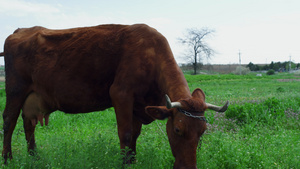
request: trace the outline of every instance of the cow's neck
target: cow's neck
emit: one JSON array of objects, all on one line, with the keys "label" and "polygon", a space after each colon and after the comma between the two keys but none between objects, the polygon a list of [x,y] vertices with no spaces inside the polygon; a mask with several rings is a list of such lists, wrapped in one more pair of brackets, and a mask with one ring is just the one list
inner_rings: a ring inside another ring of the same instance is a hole
[{"label": "cow's neck", "polygon": [[186,80],[181,70],[174,59],[169,59],[168,61],[162,62],[160,74],[160,80],[158,80],[162,83],[159,85],[163,86],[163,91],[170,97],[171,101],[178,101],[181,99],[191,98],[191,94]]}]

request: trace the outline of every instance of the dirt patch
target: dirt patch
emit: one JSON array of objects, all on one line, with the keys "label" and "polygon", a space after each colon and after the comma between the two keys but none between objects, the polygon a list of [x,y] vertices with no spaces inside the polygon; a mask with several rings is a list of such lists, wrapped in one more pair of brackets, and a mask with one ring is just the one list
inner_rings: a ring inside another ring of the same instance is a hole
[{"label": "dirt patch", "polygon": [[300,81],[300,79],[277,79],[277,81],[282,82],[289,82],[296,81]]},{"label": "dirt patch", "polygon": [[5,77],[0,76],[0,82],[5,82]]}]

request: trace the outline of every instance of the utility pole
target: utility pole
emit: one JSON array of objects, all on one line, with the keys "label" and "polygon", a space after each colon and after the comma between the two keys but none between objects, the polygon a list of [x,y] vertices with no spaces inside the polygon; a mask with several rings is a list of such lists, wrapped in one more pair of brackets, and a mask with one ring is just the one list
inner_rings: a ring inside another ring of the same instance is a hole
[{"label": "utility pole", "polygon": [[289,68],[289,73],[291,70],[291,55],[290,55]]},{"label": "utility pole", "polygon": [[238,55],[239,53],[239,66],[240,76],[241,74],[241,68],[242,70],[241,65],[241,54],[240,49]]}]

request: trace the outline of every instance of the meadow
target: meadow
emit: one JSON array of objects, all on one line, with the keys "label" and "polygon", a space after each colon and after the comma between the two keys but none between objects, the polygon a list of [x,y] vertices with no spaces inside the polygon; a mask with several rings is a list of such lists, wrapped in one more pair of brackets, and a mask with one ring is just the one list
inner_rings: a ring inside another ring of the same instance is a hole
[{"label": "meadow", "polygon": [[[254,74],[244,75],[185,75],[191,91],[198,87],[204,90],[207,102],[222,105],[226,100],[230,100],[230,106],[226,113],[207,111],[205,115],[208,120],[208,129],[202,137],[202,143],[197,152],[197,168],[300,168],[300,123],[299,119],[300,109],[300,75],[282,73],[270,76],[265,75],[259,76]],[[30,156],[27,151],[22,119],[20,116],[13,135],[12,148],[14,159],[6,166],[2,165],[3,168],[49,168],[53,169],[68,168],[97,168],[116,169],[120,168],[145,169],[165,169],[172,168],[174,161],[166,134],[165,127],[166,121],[155,121],[148,125],[144,125],[140,136],[137,142],[137,159],[135,164],[128,166],[122,166],[122,154],[120,153],[114,109],[110,108],[104,111],[85,114],[69,115],[58,111],[51,114],[48,126],[37,126],[36,130],[37,156]],[[3,81],[0,85],[0,110],[2,115],[5,105],[5,99],[4,84]],[[3,141],[3,130],[0,135]],[[4,125],[2,119],[0,125]]]}]

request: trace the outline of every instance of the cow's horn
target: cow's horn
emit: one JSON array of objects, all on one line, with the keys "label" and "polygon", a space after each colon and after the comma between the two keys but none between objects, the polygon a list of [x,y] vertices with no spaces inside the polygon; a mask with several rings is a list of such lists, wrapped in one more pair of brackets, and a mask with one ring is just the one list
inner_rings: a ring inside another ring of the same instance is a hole
[{"label": "cow's horn", "polygon": [[181,108],[182,106],[180,102],[171,102],[171,101],[168,95],[167,94],[165,95],[166,101],[167,106],[166,104],[166,106],[168,109],[175,108]]},{"label": "cow's horn", "polygon": [[224,106],[218,106],[208,103],[206,103],[206,104],[208,108],[209,109],[219,112],[225,112],[227,109],[229,105],[229,101],[227,101]]}]

